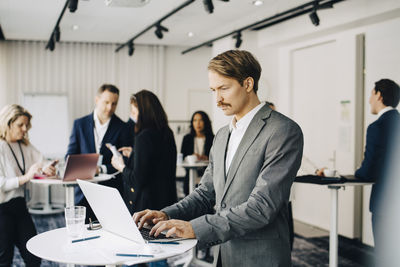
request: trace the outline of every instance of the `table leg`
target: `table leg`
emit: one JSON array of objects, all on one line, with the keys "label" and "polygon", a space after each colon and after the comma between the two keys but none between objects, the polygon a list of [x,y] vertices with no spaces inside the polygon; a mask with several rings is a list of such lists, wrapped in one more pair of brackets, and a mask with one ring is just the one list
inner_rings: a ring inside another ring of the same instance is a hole
[{"label": "table leg", "polygon": [[66,201],[66,207],[73,206],[75,205],[74,194],[74,186],[72,185],[65,185],[65,189],[66,189],[65,193]]},{"label": "table leg", "polygon": [[193,192],[195,190],[195,186],[197,175],[197,169],[193,168],[192,168],[190,169],[189,170],[189,194]]},{"label": "table leg", "polygon": [[331,216],[329,246],[329,267],[337,267],[338,265],[338,191],[340,187],[341,186],[328,186],[329,189],[331,189]]}]

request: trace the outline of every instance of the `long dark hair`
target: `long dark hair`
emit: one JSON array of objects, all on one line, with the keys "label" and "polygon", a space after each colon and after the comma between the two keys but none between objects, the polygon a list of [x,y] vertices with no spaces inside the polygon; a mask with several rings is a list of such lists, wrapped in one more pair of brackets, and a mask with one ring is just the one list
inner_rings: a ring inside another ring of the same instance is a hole
[{"label": "long dark hair", "polygon": [[194,116],[197,114],[200,114],[204,123],[204,128],[202,132],[205,136],[211,136],[215,135],[213,134],[211,122],[207,114],[203,111],[197,111],[195,112],[194,112],[191,118],[190,127],[190,134],[194,136],[196,136],[196,133],[194,128],[193,125]]},{"label": "long dark hair", "polygon": [[145,129],[151,128],[152,129],[162,130],[168,128],[168,121],[167,116],[159,100],[155,94],[147,90],[142,90],[133,95],[131,99],[132,103],[137,107],[139,112],[137,122],[135,126],[135,132],[137,133]]}]

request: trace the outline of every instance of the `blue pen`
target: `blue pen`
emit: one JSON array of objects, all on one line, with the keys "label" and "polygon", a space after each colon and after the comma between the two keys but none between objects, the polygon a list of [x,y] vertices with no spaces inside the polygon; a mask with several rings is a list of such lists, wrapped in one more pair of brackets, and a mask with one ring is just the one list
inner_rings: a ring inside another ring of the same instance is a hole
[{"label": "blue pen", "polygon": [[128,254],[120,253],[116,253],[116,256],[131,257],[154,257],[154,255],[138,254]]},{"label": "blue pen", "polygon": [[148,241],[148,243],[153,244],[151,243],[156,244],[171,244],[176,245],[180,244],[179,242],[175,241],[164,241],[166,242],[158,241]]},{"label": "blue pen", "polygon": [[100,238],[100,236],[93,236],[91,237],[84,238],[82,239],[72,240],[72,243],[80,242],[94,239]]}]

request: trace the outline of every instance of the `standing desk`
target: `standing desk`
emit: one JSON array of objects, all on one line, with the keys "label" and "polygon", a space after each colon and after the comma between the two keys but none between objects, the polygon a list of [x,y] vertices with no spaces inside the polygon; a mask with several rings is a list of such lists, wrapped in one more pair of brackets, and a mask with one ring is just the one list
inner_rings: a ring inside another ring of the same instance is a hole
[{"label": "standing desk", "polygon": [[[69,206],[73,206],[75,205],[74,192],[74,187],[77,186],[77,181],[64,181],[61,179],[34,179],[30,180],[30,182],[35,184],[50,185],[63,185],[65,188],[65,198],[66,198],[65,202],[67,207]],[[96,176],[92,179],[87,180],[87,181],[96,183],[108,180],[112,178],[113,176],[109,174],[98,174],[100,175]]]},{"label": "standing desk", "polygon": [[313,175],[305,175],[303,176],[299,176],[295,178],[294,182],[300,183],[304,183],[322,185],[326,185],[331,191],[331,220],[330,224],[329,245],[329,267],[338,267],[338,190],[343,187],[344,188],[347,186],[359,186],[370,185],[374,182],[366,182],[362,180],[358,179],[351,175],[344,176],[338,177],[324,177]]}]

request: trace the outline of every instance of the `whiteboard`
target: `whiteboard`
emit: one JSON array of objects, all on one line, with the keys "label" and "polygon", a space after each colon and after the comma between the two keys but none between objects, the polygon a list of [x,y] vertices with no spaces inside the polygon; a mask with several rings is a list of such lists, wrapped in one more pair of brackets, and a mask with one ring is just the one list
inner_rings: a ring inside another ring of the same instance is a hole
[{"label": "whiteboard", "polygon": [[68,102],[68,96],[60,94],[38,94],[24,93],[23,98],[23,107],[28,110],[32,116],[32,120],[31,121],[32,127],[29,133],[29,138],[32,144],[47,158],[63,158],[67,150],[69,135]]}]

